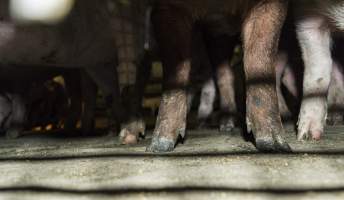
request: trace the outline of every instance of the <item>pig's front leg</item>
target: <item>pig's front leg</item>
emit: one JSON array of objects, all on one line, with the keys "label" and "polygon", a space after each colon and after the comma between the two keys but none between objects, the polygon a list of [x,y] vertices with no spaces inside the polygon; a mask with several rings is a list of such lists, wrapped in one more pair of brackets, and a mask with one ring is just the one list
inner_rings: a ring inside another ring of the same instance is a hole
[{"label": "pig's front leg", "polygon": [[256,146],[258,150],[266,152],[287,152],[291,151],[289,145],[283,140],[281,136],[284,132],[279,111],[276,89],[276,75],[274,67],[274,60],[276,56],[278,41],[282,25],[284,21],[287,10],[287,1],[281,0],[267,0],[265,1],[260,1],[251,9],[246,17],[243,27],[244,57],[244,65],[247,82],[247,123],[248,129],[252,131],[255,137]]},{"label": "pig's front leg", "polygon": [[331,38],[329,29],[324,26],[325,21],[320,17],[307,17],[299,22],[297,29],[297,35],[301,47],[305,68],[303,84],[303,97],[299,116],[298,127],[298,134],[297,136],[298,140],[302,140],[310,136],[314,139],[320,139],[323,132],[326,121],[327,109],[327,95],[331,77],[332,65],[332,61],[330,49]]},{"label": "pig's front leg", "polygon": [[151,143],[147,150],[153,152],[162,152],[173,151],[179,136],[184,137],[186,127],[187,105],[187,96],[186,87],[188,83],[191,64],[191,38],[192,30],[191,17],[188,13],[188,10],[180,9],[175,9],[167,6],[165,7],[161,6],[156,9],[152,16],[152,20],[155,30],[162,58],[164,70],[164,91],[162,97],[155,129],[153,134],[153,138]]}]

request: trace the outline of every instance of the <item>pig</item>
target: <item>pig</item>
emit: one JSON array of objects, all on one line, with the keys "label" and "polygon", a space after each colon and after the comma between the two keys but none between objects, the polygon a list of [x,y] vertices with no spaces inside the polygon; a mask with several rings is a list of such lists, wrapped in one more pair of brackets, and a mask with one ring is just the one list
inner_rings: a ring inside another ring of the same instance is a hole
[{"label": "pig", "polygon": [[[300,51],[298,46],[292,45],[294,47],[281,50],[277,59],[276,66],[277,70],[277,87],[280,109],[282,117],[287,118],[294,118],[295,115],[298,115],[302,98],[302,86],[304,66],[301,55],[298,52]],[[341,56],[341,52],[343,52],[341,39],[333,38],[334,48],[332,49],[333,65],[327,96],[327,102],[328,106],[327,113],[327,125],[338,125],[343,124],[344,81],[343,66]],[[285,95],[281,92],[282,87],[285,87],[286,92],[290,95],[289,100],[285,100]],[[295,42],[289,38],[288,43],[291,44]],[[281,40],[285,40],[283,36]]]},{"label": "pig", "polygon": [[[75,133],[78,120],[82,117],[82,135],[89,135],[94,133],[95,104],[96,94],[96,87],[90,78],[84,77],[88,75],[77,69],[36,69],[32,66],[29,71],[21,69],[15,70],[14,67],[1,68],[3,73],[9,75],[9,79],[4,77],[0,77],[8,86],[2,90],[10,99],[11,116],[6,118],[6,137],[13,138],[19,137],[25,128],[30,129],[36,126],[44,126],[49,124],[53,124],[60,128],[59,125],[60,122],[64,123],[64,129],[71,134]],[[51,79],[58,75],[63,75],[65,84],[64,87]],[[0,110],[8,109],[5,103],[0,104]],[[16,124],[16,128],[14,131],[11,124]],[[84,109],[82,109],[82,101],[84,101]],[[14,84],[12,79],[16,80]],[[26,71],[28,73],[21,74]]]},{"label": "pig", "polygon": [[305,66],[303,85],[303,94],[299,117],[298,124],[298,131],[297,136],[298,140],[303,140],[309,138],[316,140],[319,140],[323,134],[326,121],[328,106],[327,99],[333,66],[334,64],[331,53],[331,34],[334,32],[340,32],[344,31],[343,23],[344,19],[342,14],[344,11],[344,1],[337,0],[333,1],[327,0],[323,1],[317,0],[312,1],[303,1],[293,2],[295,11],[297,28],[296,29],[298,39],[301,47],[302,55]]},{"label": "pig", "polygon": [[[214,18],[206,22],[212,27],[212,32],[205,32],[202,25],[198,25],[193,32],[192,51],[192,57],[194,62],[192,63],[193,69],[191,73],[191,85],[188,89],[188,113],[190,110],[194,95],[201,89],[200,105],[199,103],[197,118],[199,122],[199,127],[202,127],[213,111],[213,105],[215,102],[216,90],[219,90],[221,119],[219,124],[219,130],[225,132],[231,132],[235,125],[235,119],[237,114],[234,90],[234,82],[238,83],[238,81],[234,81],[233,69],[229,64],[230,57],[234,50],[234,48],[239,42],[239,35],[237,31],[231,32],[227,26],[227,21],[223,18]],[[146,51],[138,69],[136,84],[132,95],[126,94],[126,96],[134,96],[134,102],[130,102],[130,98],[124,101],[129,103],[128,109],[132,113],[139,113],[141,103],[144,89],[149,79],[151,72],[151,67],[154,60],[159,60],[156,47],[151,33],[146,31],[149,36],[146,36]],[[120,139],[122,144],[130,144],[137,143],[140,134],[143,135],[143,131],[144,123],[139,114],[131,118],[130,128],[121,130]],[[150,23],[147,21],[146,29],[150,29]],[[127,89],[122,93],[128,93],[131,89]],[[150,13],[148,13],[147,19],[150,19]],[[221,26],[213,25],[214,23]]]},{"label": "pig", "polygon": [[277,51],[279,35],[287,12],[287,1],[281,0],[257,1],[212,1],[208,0],[194,1],[166,0],[164,1],[156,1],[152,15],[152,22],[162,58],[164,69],[164,88],[156,125],[151,143],[147,148],[147,151],[156,152],[165,152],[173,150],[179,138],[185,137],[187,108],[187,94],[186,89],[190,80],[191,62],[191,48],[192,34],[195,23],[205,22],[211,16],[227,16],[233,12],[237,15],[238,29],[242,26],[242,31],[244,55],[244,65],[247,89],[246,108],[247,112],[246,116],[248,129],[252,131],[255,137],[255,144],[258,150],[266,152],[288,152],[292,150],[282,137],[283,129],[279,112],[275,82],[275,71],[273,64]]},{"label": "pig", "polygon": [[99,2],[95,4],[90,0],[76,1],[73,8],[65,19],[59,23],[53,25],[47,24],[21,24],[11,19],[8,9],[8,1],[1,1],[0,4],[0,55],[0,65],[15,66],[21,69],[28,69],[32,66],[36,66],[48,69],[47,70],[58,67],[69,68],[82,68],[88,75],[98,86],[106,96],[112,96],[110,126],[110,132],[118,131],[121,119],[120,115],[121,111],[119,90],[117,72],[115,67],[117,63],[117,56],[115,33],[112,26],[114,15],[107,5],[112,2],[109,0]]}]

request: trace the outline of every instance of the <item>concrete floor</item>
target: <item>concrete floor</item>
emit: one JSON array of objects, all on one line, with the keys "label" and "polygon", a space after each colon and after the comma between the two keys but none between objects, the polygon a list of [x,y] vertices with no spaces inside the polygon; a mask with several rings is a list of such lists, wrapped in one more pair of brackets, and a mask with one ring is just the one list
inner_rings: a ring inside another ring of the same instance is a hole
[{"label": "concrete floor", "polygon": [[285,136],[294,150],[294,154],[262,154],[257,152],[252,144],[244,141],[238,133],[226,134],[221,134],[215,131],[189,131],[187,140],[182,144],[178,145],[173,153],[155,155],[145,152],[145,147],[151,138],[149,136],[137,146],[128,147],[119,145],[118,140],[107,137],[81,138],[66,138],[56,134],[50,134],[26,136],[16,140],[10,140],[0,139],[0,199],[114,199],[191,199],[277,199],[344,199],[344,132],[344,127],[327,127],[326,135],[321,142],[296,142],[292,130]]}]

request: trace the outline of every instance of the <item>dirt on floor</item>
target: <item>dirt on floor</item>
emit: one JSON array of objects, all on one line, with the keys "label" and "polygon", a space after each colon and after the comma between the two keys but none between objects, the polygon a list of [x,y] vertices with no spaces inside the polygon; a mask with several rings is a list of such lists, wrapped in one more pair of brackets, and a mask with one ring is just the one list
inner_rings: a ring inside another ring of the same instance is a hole
[{"label": "dirt on floor", "polygon": [[285,136],[294,152],[290,154],[266,154],[258,153],[252,144],[244,140],[238,130],[231,133],[220,133],[213,130],[189,131],[187,139],[176,147],[175,151],[171,153],[157,154],[147,153],[145,149],[150,140],[150,134],[138,145],[128,147],[119,144],[118,138],[104,137],[93,137],[85,138],[65,137],[57,133],[50,134],[30,135],[14,140],[0,139],[0,199],[109,199],[114,197],[121,199],[205,199],[213,198],[226,199],[344,199],[344,126],[328,127],[324,139],[318,142],[311,141],[297,142],[292,127]]}]

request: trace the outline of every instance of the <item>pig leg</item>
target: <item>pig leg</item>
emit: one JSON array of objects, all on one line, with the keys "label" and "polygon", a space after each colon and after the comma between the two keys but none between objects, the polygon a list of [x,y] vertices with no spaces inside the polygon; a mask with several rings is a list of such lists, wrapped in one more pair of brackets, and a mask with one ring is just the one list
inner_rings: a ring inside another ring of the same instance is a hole
[{"label": "pig leg", "polygon": [[23,99],[21,95],[16,94],[9,95],[12,103],[12,111],[10,116],[8,120],[8,125],[6,125],[7,129],[6,134],[6,138],[11,139],[16,138],[20,136],[25,126],[26,120],[26,116],[27,112],[24,100]]},{"label": "pig leg", "polygon": [[111,112],[110,121],[109,128],[110,126],[109,134],[112,135],[116,133],[118,133],[120,123],[122,118],[121,117],[123,114],[121,103],[120,91],[119,87],[118,76],[116,66],[112,65],[108,65],[106,66],[90,67],[86,68],[87,73],[97,85],[100,90],[102,90],[103,94],[107,97],[111,97],[112,98],[111,107]]},{"label": "pig leg", "polygon": [[[122,89],[121,96],[123,103],[124,108],[125,106],[126,113],[128,113],[125,120],[124,119],[124,123],[121,124],[121,129],[119,135],[119,137],[120,143],[126,145],[137,144],[140,138],[140,132],[136,132],[135,126],[137,121],[138,122],[140,118],[139,114],[141,110],[141,106],[138,104],[138,100],[144,97],[142,96],[142,97],[138,95],[140,91],[135,87],[137,86],[130,86],[128,85]],[[142,94],[143,95],[143,91]]]},{"label": "pig leg", "polygon": [[[285,86],[290,94],[293,98],[298,98],[300,95],[300,90],[298,86],[298,81],[299,81],[296,73],[298,73],[291,68],[294,68],[289,64],[288,63],[285,67],[285,68],[282,79],[281,78],[281,83]],[[301,72],[297,72],[299,73]]]},{"label": "pig leg", "polygon": [[128,109],[129,115],[129,120],[121,126],[120,137],[120,143],[129,145],[133,144],[137,144],[140,138],[140,135],[143,136],[145,135],[145,123],[142,117],[142,103],[144,95],[144,91],[147,84],[151,76],[152,64],[155,59],[156,61],[156,57],[151,51],[146,51],[142,60],[137,68],[135,88],[134,87],[135,93],[131,98],[135,101],[129,103],[131,104]]},{"label": "pig leg", "polygon": [[130,145],[137,144],[140,139],[140,136],[144,136],[145,134],[145,128],[146,130],[145,124],[142,118],[135,118],[135,119],[127,121],[128,122],[124,123],[122,127],[120,132],[119,137],[121,144]]},{"label": "pig leg", "polygon": [[235,124],[235,119],[237,112],[237,108],[235,96],[235,81],[234,70],[232,66],[230,66],[230,57],[233,55],[235,47],[238,43],[238,40],[236,36],[219,35],[215,36],[210,32],[206,32],[207,47],[211,62],[211,65],[215,67],[216,81],[219,90],[219,94],[221,114],[220,124],[219,129],[220,131],[229,132],[234,128]]},{"label": "pig leg", "polygon": [[[163,82],[164,86],[164,91],[163,93],[152,141],[147,150],[153,152],[162,152],[173,151],[179,136],[184,137],[186,127],[187,105],[187,95],[186,88],[188,84],[191,67],[191,50],[192,20],[190,15],[188,15],[188,10],[184,10],[181,8],[175,9],[175,7],[163,6],[155,8],[157,9],[152,14],[152,20],[160,50],[164,68],[164,78]],[[160,3],[162,4],[168,1],[165,1]]]},{"label": "pig leg", "polygon": [[96,106],[97,88],[96,84],[93,81],[85,72],[82,72],[81,77],[82,97],[82,98],[84,102],[83,111],[81,120],[82,127],[81,127],[83,136],[84,135],[91,135],[94,133],[95,125],[95,116]]},{"label": "pig leg", "polygon": [[6,123],[8,123],[8,120],[11,114],[12,110],[12,101],[11,103],[9,96],[8,98],[6,94],[1,94],[0,97],[0,121],[1,129],[6,129],[9,127],[6,127]]},{"label": "pig leg", "polygon": [[[141,139],[140,136],[144,136],[145,130],[145,124],[144,124],[140,114],[142,102],[140,104],[138,100],[142,101],[143,96],[143,90],[142,93],[142,96],[137,95],[141,93],[137,88],[142,86],[134,85],[136,86],[128,86],[122,89],[122,93],[121,93],[123,104],[123,105],[126,109],[127,115],[124,121],[125,122],[121,124],[121,130],[119,135],[119,139],[121,143],[126,145],[137,144],[140,139]],[[144,87],[141,89],[144,90]]]},{"label": "pig leg", "polygon": [[282,118],[284,117],[288,117],[292,114],[289,111],[288,107],[282,92],[282,78],[286,69],[287,65],[287,60],[288,55],[284,52],[279,52],[277,56],[277,59],[275,63],[276,69],[276,88],[278,99],[279,110]]},{"label": "pig leg", "polygon": [[197,118],[201,123],[201,125],[200,125],[202,128],[202,125],[210,115],[213,111],[213,107],[216,95],[216,86],[213,78],[207,80],[203,86],[201,91],[200,104],[198,110]]},{"label": "pig leg", "polygon": [[339,68],[343,68],[337,62],[333,62],[333,67],[332,76],[329,88],[328,97],[329,112],[327,121],[328,120],[329,124],[336,125],[342,125],[344,121],[343,117],[344,105],[344,75],[341,69]]},{"label": "pig leg", "polygon": [[82,100],[81,89],[80,84],[81,86],[81,80],[80,73],[67,73],[69,72],[65,73],[63,77],[64,77],[65,85],[68,97],[70,100],[68,111],[68,115],[65,121],[64,129],[68,131],[75,131],[77,123],[81,115],[82,109]]},{"label": "pig leg", "polygon": [[237,110],[235,98],[235,93],[234,72],[229,65],[229,61],[227,61],[217,66],[217,82],[219,90],[220,102],[220,106],[222,114],[222,117],[221,117],[219,130],[225,132],[231,132],[235,125],[235,117]]},{"label": "pig leg", "polygon": [[281,0],[267,0],[265,1],[260,1],[251,9],[246,17],[243,27],[244,66],[247,82],[247,122],[248,130],[252,130],[255,137],[255,143],[258,150],[266,152],[287,152],[291,151],[289,146],[281,136],[284,132],[278,108],[278,102],[276,90],[276,73],[274,67],[274,58],[275,60],[278,44],[278,40],[283,22],[285,18],[287,10],[287,1]]},{"label": "pig leg", "polygon": [[233,54],[238,41],[236,36],[232,37],[226,35],[212,36],[209,33],[207,37],[207,47],[210,57],[211,63],[215,68],[217,87],[218,85],[220,102],[221,116],[219,130],[225,132],[231,132],[235,125],[235,117],[237,113],[237,107],[235,97],[235,83],[234,70],[232,66],[230,66],[230,58]]},{"label": "pig leg", "polygon": [[[206,124],[206,121],[209,117],[213,111],[213,107],[216,95],[216,87],[213,74],[212,64],[208,54],[206,45],[205,36],[204,32],[201,27],[196,26],[193,32],[192,51],[192,66],[193,72],[191,72],[192,89],[193,94],[201,89],[201,93],[197,116],[198,124],[199,122],[198,128],[204,128]],[[189,110],[191,106],[188,106]],[[189,102],[190,97],[187,101]],[[201,85],[201,88],[198,87]]]},{"label": "pig leg", "polygon": [[187,113],[190,113],[192,106],[193,101],[195,97],[195,93],[194,89],[189,89],[187,95]]},{"label": "pig leg", "polygon": [[324,24],[324,20],[320,17],[308,17],[299,22],[297,29],[297,35],[301,47],[305,68],[303,84],[303,97],[299,116],[298,127],[298,134],[297,136],[298,140],[302,140],[310,136],[314,139],[318,140],[322,135],[326,121],[327,111],[327,95],[331,77],[332,65],[332,61],[330,49],[331,38],[329,29]]}]

